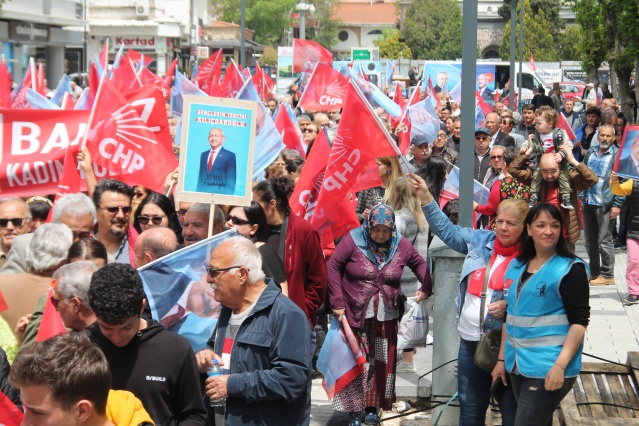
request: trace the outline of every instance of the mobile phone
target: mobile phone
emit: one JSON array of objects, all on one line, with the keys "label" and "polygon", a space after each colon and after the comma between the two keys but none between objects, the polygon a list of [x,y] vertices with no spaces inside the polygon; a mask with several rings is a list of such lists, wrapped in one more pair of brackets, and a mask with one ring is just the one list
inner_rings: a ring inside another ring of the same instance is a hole
[{"label": "mobile phone", "polygon": [[505,394],[506,390],[506,386],[503,382],[501,378],[500,377],[496,379],[496,381],[492,384],[491,389],[491,395],[497,402],[498,403],[502,400]]}]

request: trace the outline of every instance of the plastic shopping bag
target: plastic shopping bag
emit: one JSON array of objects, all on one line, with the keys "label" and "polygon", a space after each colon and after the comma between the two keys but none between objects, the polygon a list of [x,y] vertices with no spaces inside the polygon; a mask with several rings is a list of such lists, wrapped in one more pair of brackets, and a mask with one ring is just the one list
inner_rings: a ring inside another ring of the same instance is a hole
[{"label": "plastic shopping bag", "polygon": [[417,347],[422,347],[426,346],[429,327],[428,318],[427,301],[422,301],[417,304],[413,298],[406,301],[406,309],[398,328],[398,340],[397,349],[405,349]]}]

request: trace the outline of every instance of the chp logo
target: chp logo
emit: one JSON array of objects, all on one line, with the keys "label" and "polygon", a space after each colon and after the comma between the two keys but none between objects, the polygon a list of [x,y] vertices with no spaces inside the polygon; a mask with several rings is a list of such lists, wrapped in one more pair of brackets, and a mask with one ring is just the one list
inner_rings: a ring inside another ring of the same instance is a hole
[{"label": "chp logo", "polygon": [[342,105],[343,103],[342,99],[346,94],[346,87],[341,82],[337,81],[333,81],[326,89],[326,94],[321,96],[319,100],[320,105],[329,106]]}]

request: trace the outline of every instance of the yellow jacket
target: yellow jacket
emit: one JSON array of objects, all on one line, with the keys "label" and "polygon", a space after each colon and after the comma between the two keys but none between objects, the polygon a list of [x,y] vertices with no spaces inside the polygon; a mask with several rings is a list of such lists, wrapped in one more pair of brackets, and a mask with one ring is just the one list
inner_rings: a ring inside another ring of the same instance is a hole
[{"label": "yellow jacket", "polygon": [[154,425],[154,422],[144,408],[140,400],[132,392],[121,390],[110,390],[107,402],[106,413],[110,421],[116,426],[138,426],[143,424],[150,425]]}]

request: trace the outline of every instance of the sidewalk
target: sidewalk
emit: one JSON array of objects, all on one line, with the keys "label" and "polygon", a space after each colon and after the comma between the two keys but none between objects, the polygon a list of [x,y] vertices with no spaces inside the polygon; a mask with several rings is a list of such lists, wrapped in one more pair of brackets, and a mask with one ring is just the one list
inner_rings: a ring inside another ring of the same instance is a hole
[{"label": "sidewalk", "polygon": [[[624,307],[621,302],[627,293],[627,285],[625,279],[627,260],[626,251],[615,253],[615,286],[590,287],[591,317],[584,344],[584,352],[617,362],[626,363],[627,351],[639,351],[639,305]],[[347,414],[333,411],[319,378],[313,381],[312,394],[312,413],[311,426],[348,426]],[[417,384],[419,377],[432,369],[433,345],[423,348],[419,348],[415,358],[417,373],[399,373],[396,382],[397,401],[407,398],[415,398],[417,394]],[[577,244],[577,255],[587,262],[588,258],[582,238]],[[433,423],[429,420],[415,420],[410,422],[411,425],[429,425]],[[584,355],[583,362],[603,362]],[[420,380],[420,386],[426,380],[431,381],[430,375]],[[397,414],[388,412],[388,417]],[[410,419],[414,416],[409,416],[404,419]]]}]

